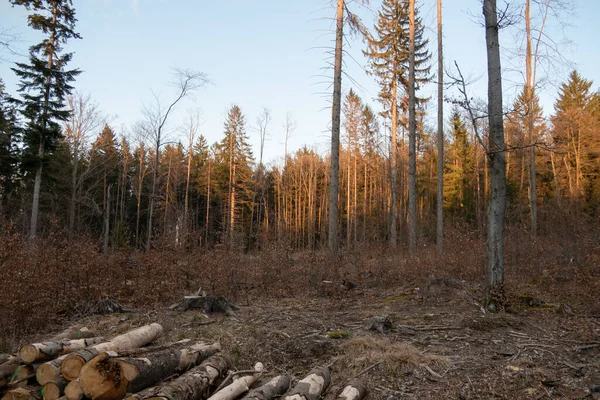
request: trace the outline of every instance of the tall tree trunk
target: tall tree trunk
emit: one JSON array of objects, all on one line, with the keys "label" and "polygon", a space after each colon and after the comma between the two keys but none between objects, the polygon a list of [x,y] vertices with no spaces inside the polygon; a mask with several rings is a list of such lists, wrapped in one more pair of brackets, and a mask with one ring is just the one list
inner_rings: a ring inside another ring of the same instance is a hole
[{"label": "tall tree trunk", "polygon": [[338,0],[336,19],[336,37],[335,52],[334,75],[334,84],[332,114],[332,124],[330,170],[329,218],[329,247],[332,252],[336,253],[338,249],[338,202],[339,180],[339,165],[340,131],[341,107],[342,57],[343,35],[343,17],[345,2],[344,0]]},{"label": "tall tree trunk", "polygon": [[113,184],[109,184],[106,189],[105,213],[104,218],[104,226],[103,249],[103,253],[106,257],[108,254],[109,239],[110,231],[110,193],[112,185]]},{"label": "tall tree trunk", "polygon": [[205,246],[208,246],[209,235],[210,231],[209,226],[210,228],[210,217],[211,185],[211,161],[209,158],[208,162],[207,183],[207,196],[206,205],[205,228]]},{"label": "tall tree trunk", "polygon": [[416,115],[415,108],[416,104],[415,91],[415,29],[414,0],[409,0],[410,14],[410,23],[409,66],[409,102],[408,106],[409,110],[409,170],[408,213],[408,248],[410,257],[415,255],[417,238],[417,200],[416,177]]},{"label": "tall tree trunk", "polygon": [[531,36],[531,27],[530,4],[531,0],[526,0],[526,12],[525,10],[527,44],[526,55],[526,89],[528,106],[527,123],[527,127],[529,142],[529,162],[530,166],[529,177],[529,198],[530,202],[531,232],[534,238],[537,232],[537,209],[536,176],[535,151],[534,142],[535,144],[535,135],[534,131],[535,121],[535,84],[533,76],[533,67],[532,62],[533,54]]},{"label": "tall tree trunk", "polygon": [[437,219],[436,228],[436,247],[438,260],[441,260],[443,253],[444,227],[443,207],[444,175],[444,132],[443,127],[444,123],[443,116],[443,60],[442,9],[442,0],[437,0],[437,17],[438,65],[438,107],[437,150],[438,154],[437,171],[437,200],[436,215]]},{"label": "tall tree trunk", "polygon": [[389,244],[392,249],[396,249],[397,243],[397,223],[398,219],[397,198],[397,124],[397,83],[396,79],[392,79],[392,102],[391,109],[392,113],[391,130],[390,161],[391,185],[391,194],[390,201],[391,210],[390,233]]},{"label": "tall tree trunk", "polygon": [[154,203],[156,191],[156,185],[158,170],[159,162],[160,138],[161,133],[159,132],[157,136],[156,144],[155,149],[155,163],[153,172],[151,192],[150,198],[149,213],[148,218],[147,231],[146,252],[149,252],[151,247],[152,231],[152,223],[154,207]]},{"label": "tall tree trunk", "polygon": [[503,117],[502,102],[502,88],[501,65],[499,43],[496,0],[484,0],[483,9],[485,20],[488,72],[488,96],[489,140],[488,157],[490,158],[491,182],[488,216],[487,258],[486,271],[486,306],[492,310],[497,310],[502,307],[504,300],[504,225],[506,201],[506,168]]},{"label": "tall tree trunk", "polygon": [[[34,185],[31,220],[30,223],[29,246],[32,247],[37,233],[37,223],[39,211],[39,204],[43,166],[43,159],[45,154],[44,139],[44,134],[41,132],[38,150],[39,163],[36,172]],[[54,4],[52,11],[53,17],[53,21],[49,28],[50,32],[50,43],[53,51],[48,51],[47,66],[50,71],[53,67],[53,59],[55,48],[55,34],[57,18],[57,6]],[[44,93],[44,103],[42,115],[42,132],[46,131],[48,119],[48,110],[50,98],[51,75],[46,78]]]}]

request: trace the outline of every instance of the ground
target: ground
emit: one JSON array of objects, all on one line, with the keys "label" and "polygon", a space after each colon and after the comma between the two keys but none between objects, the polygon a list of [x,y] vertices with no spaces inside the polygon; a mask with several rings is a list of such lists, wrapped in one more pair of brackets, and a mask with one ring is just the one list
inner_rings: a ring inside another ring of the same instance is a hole
[{"label": "ground", "polygon": [[[328,365],[332,372],[332,381],[327,397],[332,398],[347,379],[360,374],[368,386],[367,399],[500,399],[591,398],[600,394],[588,390],[600,384],[600,318],[577,315],[566,306],[528,298],[517,299],[508,313],[486,314],[469,291],[442,284],[423,289],[410,286],[382,291],[359,286],[350,290],[326,283],[331,286],[314,290],[309,296],[275,299],[240,298],[235,301],[240,309],[228,315],[218,314],[207,316],[198,311],[176,312],[165,308],[104,316],[92,316],[64,321],[64,325],[83,324],[108,337],[148,322],[161,322],[167,333],[160,341],[172,341],[187,338],[220,341],[224,350],[231,354],[237,369],[250,369],[258,360],[264,364],[270,376],[287,373],[300,380],[313,366]],[[382,332],[367,329],[375,316],[388,316],[392,324]]]}]

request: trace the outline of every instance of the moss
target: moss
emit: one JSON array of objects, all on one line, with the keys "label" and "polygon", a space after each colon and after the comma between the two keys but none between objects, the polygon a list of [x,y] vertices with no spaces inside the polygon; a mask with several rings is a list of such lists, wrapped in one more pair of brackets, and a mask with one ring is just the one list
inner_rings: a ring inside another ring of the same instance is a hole
[{"label": "moss", "polygon": [[349,332],[343,331],[333,331],[331,332],[327,332],[327,336],[332,339],[342,339],[347,338],[350,336]]}]

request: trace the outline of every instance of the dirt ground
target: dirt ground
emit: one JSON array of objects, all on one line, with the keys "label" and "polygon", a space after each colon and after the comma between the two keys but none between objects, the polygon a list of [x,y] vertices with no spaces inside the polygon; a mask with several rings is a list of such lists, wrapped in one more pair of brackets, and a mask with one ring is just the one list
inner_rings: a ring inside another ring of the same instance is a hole
[{"label": "dirt ground", "polygon": [[[189,339],[218,340],[231,356],[237,369],[250,369],[258,360],[264,364],[268,372],[265,378],[285,372],[300,380],[313,366],[329,365],[333,379],[325,398],[333,398],[348,379],[359,375],[367,384],[367,399],[535,399],[556,398],[575,399],[600,397],[594,390],[600,383],[600,318],[576,315],[568,307],[526,299],[513,307],[512,312],[494,314],[486,313],[467,291],[440,286],[427,291],[413,287],[400,288],[386,293],[358,288],[346,291],[337,287],[314,291],[310,297],[272,300],[237,299],[240,309],[228,315],[218,314],[207,316],[198,311],[175,312],[164,309],[106,316],[90,316],[77,320],[65,321],[65,325],[77,323],[85,325],[103,335],[112,336],[148,322],[161,322],[167,333],[160,342]],[[367,329],[375,316],[387,316],[392,323],[380,331]]]}]

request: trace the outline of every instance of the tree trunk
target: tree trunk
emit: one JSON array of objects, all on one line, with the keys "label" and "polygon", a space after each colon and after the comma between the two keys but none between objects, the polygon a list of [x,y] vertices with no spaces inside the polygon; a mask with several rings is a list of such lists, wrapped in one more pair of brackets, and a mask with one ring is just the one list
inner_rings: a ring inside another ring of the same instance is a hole
[{"label": "tree trunk", "polygon": [[63,361],[61,365],[61,374],[68,380],[73,380],[78,378],[81,369],[85,363],[100,352],[109,351],[121,351],[141,347],[156,340],[162,333],[163,329],[161,325],[154,323],[133,330],[118,336],[107,342],[96,345],[84,350],[68,355]]},{"label": "tree trunk", "polygon": [[163,385],[146,389],[135,394],[129,396],[124,400],[199,400],[206,399],[210,388],[218,378],[223,376],[231,366],[231,362],[230,358],[222,354],[217,354],[205,360],[198,366],[193,368],[173,381]]},{"label": "tree trunk", "polygon": [[526,52],[526,100],[528,103],[527,127],[529,142],[529,161],[530,165],[529,176],[529,197],[530,203],[531,233],[534,238],[537,233],[537,200],[536,175],[535,152],[535,112],[534,108],[535,104],[535,79],[533,73],[533,55],[531,39],[531,28],[530,5],[531,0],[526,0],[526,11],[525,9],[527,47]]},{"label": "tree trunk", "polygon": [[304,379],[300,380],[284,398],[284,400],[318,400],[323,392],[326,390],[330,382],[330,370],[326,367],[319,367],[312,370]]},{"label": "tree trunk", "polygon": [[342,66],[343,36],[343,17],[345,4],[345,0],[338,0],[337,4],[336,23],[336,39],[335,50],[334,73],[334,85],[332,105],[332,129],[331,140],[330,171],[329,215],[329,233],[328,243],[331,251],[336,254],[339,246],[338,233],[338,203],[339,181],[339,162],[340,140],[341,100]]},{"label": "tree trunk", "polygon": [[398,219],[397,198],[397,119],[397,82],[395,78],[392,82],[392,110],[391,133],[390,156],[391,189],[391,210],[390,233],[390,247],[395,250],[397,246],[397,223]]},{"label": "tree trunk", "polygon": [[176,373],[180,373],[210,357],[220,350],[220,345],[217,343],[210,345],[200,342],[192,346],[182,349],[171,349],[145,354],[143,358],[122,358],[112,359],[104,352],[91,359],[83,366],[79,377],[82,389],[85,395],[94,400],[111,400],[123,398],[127,392],[134,393],[151,386]]},{"label": "tree trunk", "polygon": [[110,231],[110,193],[112,186],[110,183],[106,189],[105,213],[104,220],[104,226],[103,249],[103,253],[106,257],[108,254],[109,241]]},{"label": "tree trunk", "polygon": [[437,150],[438,154],[437,171],[437,193],[436,216],[436,242],[437,258],[440,262],[443,255],[444,227],[443,204],[444,199],[443,195],[444,189],[444,132],[443,107],[444,103],[443,98],[443,80],[444,82],[443,59],[442,4],[442,0],[437,0],[437,30],[438,52],[438,107]]},{"label": "tree trunk", "polygon": [[364,397],[366,390],[364,383],[358,379],[352,379],[344,388],[341,393],[337,396],[336,400],[360,400]]},{"label": "tree trunk", "polygon": [[269,400],[273,399],[282,395],[288,390],[291,381],[289,376],[285,375],[281,375],[273,378],[265,384],[257,388],[252,390],[245,396],[240,400]]},{"label": "tree trunk", "polygon": [[64,390],[65,397],[69,400],[81,400],[84,398],[84,394],[79,380],[79,378],[68,383]]},{"label": "tree trunk", "polygon": [[491,176],[490,189],[490,199],[488,213],[488,226],[485,303],[490,310],[497,310],[502,308],[504,301],[504,226],[506,199],[506,165],[503,120],[501,66],[499,44],[496,0],[484,0],[483,11],[485,18],[488,70],[488,104],[489,126],[489,153]]},{"label": "tree trunk", "polygon": [[409,180],[408,203],[408,249],[410,257],[415,255],[417,241],[417,199],[416,176],[416,117],[415,78],[415,13],[414,9],[415,7],[414,0],[409,0],[410,13],[409,54],[409,102],[408,106],[409,110]]},{"label": "tree trunk", "polygon": [[42,397],[40,393],[40,389],[37,387],[21,387],[8,391],[2,398],[2,400],[42,400]]},{"label": "tree trunk", "polygon": [[55,358],[60,355],[81,349],[104,342],[106,340],[100,336],[95,338],[68,340],[56,342],[48,342],[29,344],[22,346],[19,351],[19,355],[22,361],[26,363],[31,363],[49,360]]},{"label": "tree trunk", "polygon": [[20,359],[17,357],[12,357],[0,365],[0,389],[7,385],[10,381],[12,376],[18,367],[20,363]]},{"label": "tree trunk", "polygon": [[155,153],[155,161],[153,173],[149,208],[148,215],[147,231],[146,252],[149,252],[151,247],[152,231],[152,223],[154,207],[154,203],[156,191],[156,186],[157,176],[159,164],[159,153],[161,142],[161,133],[159,129],[156,140]]},{"label": "tree trunk", "polygon": [[234,400],[243,393],[247,392],[252,385],[261,375],[264,368],[262,363],[259,362],[255,364],[254,369],[255,373],[241,377],[234,381],[229,385],[225,387],[211,396],[208,400]]}]

